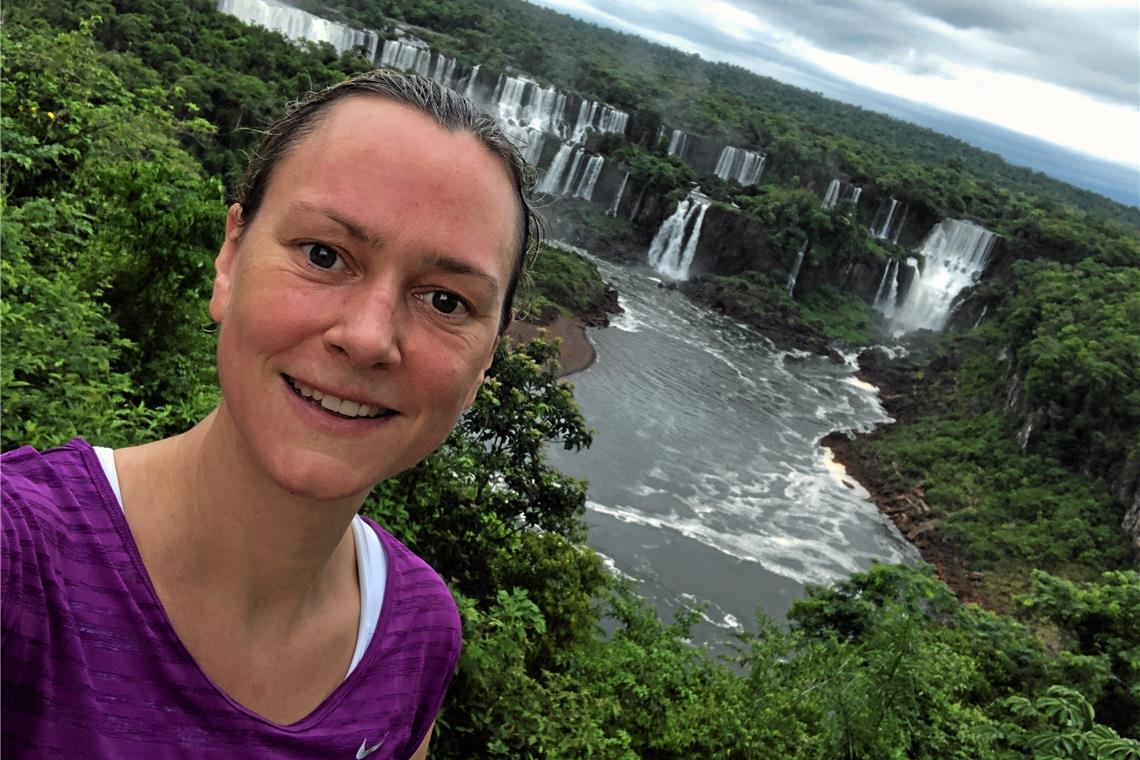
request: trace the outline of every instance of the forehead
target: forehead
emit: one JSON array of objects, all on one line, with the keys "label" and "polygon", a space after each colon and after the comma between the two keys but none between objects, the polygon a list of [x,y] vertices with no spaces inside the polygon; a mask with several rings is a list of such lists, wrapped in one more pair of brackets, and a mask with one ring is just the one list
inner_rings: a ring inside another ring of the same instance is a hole
[{"label": "forehead", "polygon": [[490,253],[509,272],[516,258],[521,218],[516,188],[505,162],[470,132],[446,130],[417,109],[379,96],[356,95],[331,105],[307,134],[292,145],[270,175],[262,209],[279,208],[300,203],[337,210],[372,227],[377,225],[385,236],[416,232],[424,245],[451,254],[464,250],[482,254]]}]

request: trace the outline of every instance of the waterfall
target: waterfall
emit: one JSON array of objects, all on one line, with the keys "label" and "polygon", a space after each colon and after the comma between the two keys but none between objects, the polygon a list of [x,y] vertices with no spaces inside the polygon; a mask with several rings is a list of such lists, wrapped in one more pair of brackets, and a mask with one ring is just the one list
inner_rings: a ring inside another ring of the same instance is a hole
[{"label": "waterfall", "polygon": [[[381,50],[379,64],[383,66],[397,69],[403,71],[412,71],[423,76],[429,76],[431,72],[431,65],[432,51],[417,40],[408,38],[399,40],[386,40]],[[437,56],[441,62],[446,61],[446,56]]]},{"label": "waterfall", "polygon": [[806,250],[809,242],[805,240],[799,249],[797,255],[794,265],[789,275],[787,283],[787,292],[790,298],[793,296],[794,289],[805,255]]},{"label": "waterfall", "polygon": [[857,186],[851,185],[843,182],[837,178],[831,181],[824,196],[822,203],[822,207],[826,210],[832,210],[845,200],[850,200],[853,206],[857,206],[862,192],[862,188]]},{"label": "waterfall", "polygon": [[282,34],[289,39],[329,43],[340,53],[361,48],[368,49],[371,61],[375,59],[378,36],[373,32],[355,29],[342,24],[327,20],[275,0],[219,0],[216,10],[235,17],[248,24],[257,25]]},{"label": "waterfall", "polygon": [[688,278],[688,273],[698,245],[700,232],[704,217],[711,200],[696,190],[692,190],[687,198],[679,202],[673,214],[662,223],[650,246],[648,257],[650,266],[660,273],[675,280],[684,280]]},{"label": "waterfall", "polygon": [[607,216],[613,217],[617,216],[619,207],[624,194],[629,176],[629,172],[626,171],[621,182],[618,190],[606,213]]},{"label": "waterfall", "polygon": [[561,184],[561,179],[572,153],[577,149],[569,143],[563,143],[558,149],[549,167],[536,188],[537,192],[550,193],[556,193]]},{"label": "waterfall", "polygon": [[475,64],[465,79],[465,85],[463,93],[468,100],[474,101],[475,97],[475,89],[480,69],[481,64]]},{"label": "waterfall", "polygon": [[[907,214],[909,209],[906,203],[901,204],[892,196],[884,216],[882,204],[872,222],[871,229],[872,235],[878,240],[887,240],[896,245],[905,223]],[[882,224],[874,224],[880,220]]]},{"label": "waterfall", "polygon": [[588,201],[592,200],[592,196],[599,176],[604,164],[604,160],[602,156],[598,155],[591,155],[574,194],[577,197]]},{"label": "waterfall", "polygon": [[884,267],[884,272],[879,284],[872,306],[889,320],[893,315],[895,310],[898,290],[899,264],[898,259],[890,259]]},{"label": "waterfall", "polygon": [[898,215],[898,221],[891,236],[891,243],[897,245],[899,237],[905,225],[907,214],[909,210],[908,204],[903,204],[903,209],[902,213]]},{"label": "waterfall", "polygon": [[573,143],[582,144],[589,130],[605,133],[616,133],[623,134],[628,122],[628,114],[612,107],[592,101],[583,100],[579,107],[578,115],[570,139]]},{"label": "waterfall", "polygon": [[[871,231],[873,236],[877,239],[885,239],[890,228],[891,224],[898,202],[894,197],[890,197],[889,208],[880,225],[876,227],[873,221]],[[882,214],[881,206],[876,216],[876,222]]]},{"label": "waterfall", "polygon": [[831,210],[836,206],[839,200],[840,191],[841,187],[841,183],[839,179],[832,179],[824,196],[822,203],[822,207],[826,210]]},{"label": "waterfall", "polygon": [[879,309],[882,302],[882,297],[891,269],[892,264],[896,262],[893,260],[888,260],[884,267],[883,275],[882,276],[872,303],[873,308]]},{"label": "waterfall", "polygon": [[569,169],[565,176],[565,180],[558,192],[561,195],[569,195],[574,185],[574,181],[577,175],[578,169],[581,163],[581,159],[584,154],[582,150],[578,148],[574,148],[573,153],[573,159]]},{"label": "waterfall", "polygon": [[683,160],[687,146],[687,134],[680,130],[674,129],[671,135],[668,150],[668,155],[674,155]]},{"label": "waterfall", "polygon": [[928,233],[919,251],[924,260],[923,268],[916,274],[904,299],[891,322],[902,332],[920,329],[942,330],[957,296],[965,289],[977,283],[988,263],[995,236],[991,231],[968,221],[944,219]]},{"label": "waterfall", "polygon": [[726,146],[721,152],[714,173],[720,178],[726,180],[734,180],[745,186],[752,185],[757,183],[763,170],[766,157],[765,154],[755,152],[730,146]]}]

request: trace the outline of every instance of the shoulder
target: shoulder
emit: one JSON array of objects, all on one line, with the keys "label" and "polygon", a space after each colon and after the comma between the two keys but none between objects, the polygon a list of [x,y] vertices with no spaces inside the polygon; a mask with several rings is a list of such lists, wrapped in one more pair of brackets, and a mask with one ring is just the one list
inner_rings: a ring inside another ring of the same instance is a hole
[{"label": "shoulder", "polygon": [[393,623],[404,623],[405,619],[415,617],[422,623],[428,618],[434,619],[437,625],[445,626],[454,631],[456,647],[459,643],[461,627],[459,613],[453,597],[446,583],[436,570],[401,542],[372,520],[365,518],[366,524],[378,534],[388,562],[387,574],[388,592],[384,600],[384,611],[393,616]]},{"label": "shoulder", "polygon": [[97,461],[90,445],[78,438],[63,446],[42,452],[30,447],[15,449],[0,456],[0,515],[2,519],[4,616],[6,626],[19,609],[42,609],[53,591],[59,591],[72,565],[85,561],[85,553],[78,549],[79,545],[89,543],[107,527]]},{"label": "shoulder", "polygon": [[0,458],[0,490],[5,516],[46,523],[66,517],[71,507],[102,498],[98,481],[93,475],[91,465],[99,466],[93,450],[83,439],[75,439],[63,446],[41,452],[31,447],[23,447],[4,453]]}]

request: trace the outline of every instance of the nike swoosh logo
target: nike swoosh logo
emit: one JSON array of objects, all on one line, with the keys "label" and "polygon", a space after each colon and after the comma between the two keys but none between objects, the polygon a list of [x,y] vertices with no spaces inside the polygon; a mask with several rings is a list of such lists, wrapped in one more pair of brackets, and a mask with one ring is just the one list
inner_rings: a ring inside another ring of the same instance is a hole
[{"label": "nike swoosh logo", "polygon": [[386,739],[386,736],[370,747],[367,746],[367,739],[363,740],[356,753],[356,760],[361,760],[381,748]]}]

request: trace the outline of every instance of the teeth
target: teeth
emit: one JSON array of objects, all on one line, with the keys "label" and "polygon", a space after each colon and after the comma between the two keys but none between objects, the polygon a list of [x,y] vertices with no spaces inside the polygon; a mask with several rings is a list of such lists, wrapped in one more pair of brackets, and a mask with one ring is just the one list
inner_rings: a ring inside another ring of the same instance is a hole
[{"label": "teeth", "polygon": [[378,415],[382,408],[337,397],[309,387],[289,378],[291,386],[302,396],[319,402],[321,406],[327,410],[349,417],[373,417]]}]

